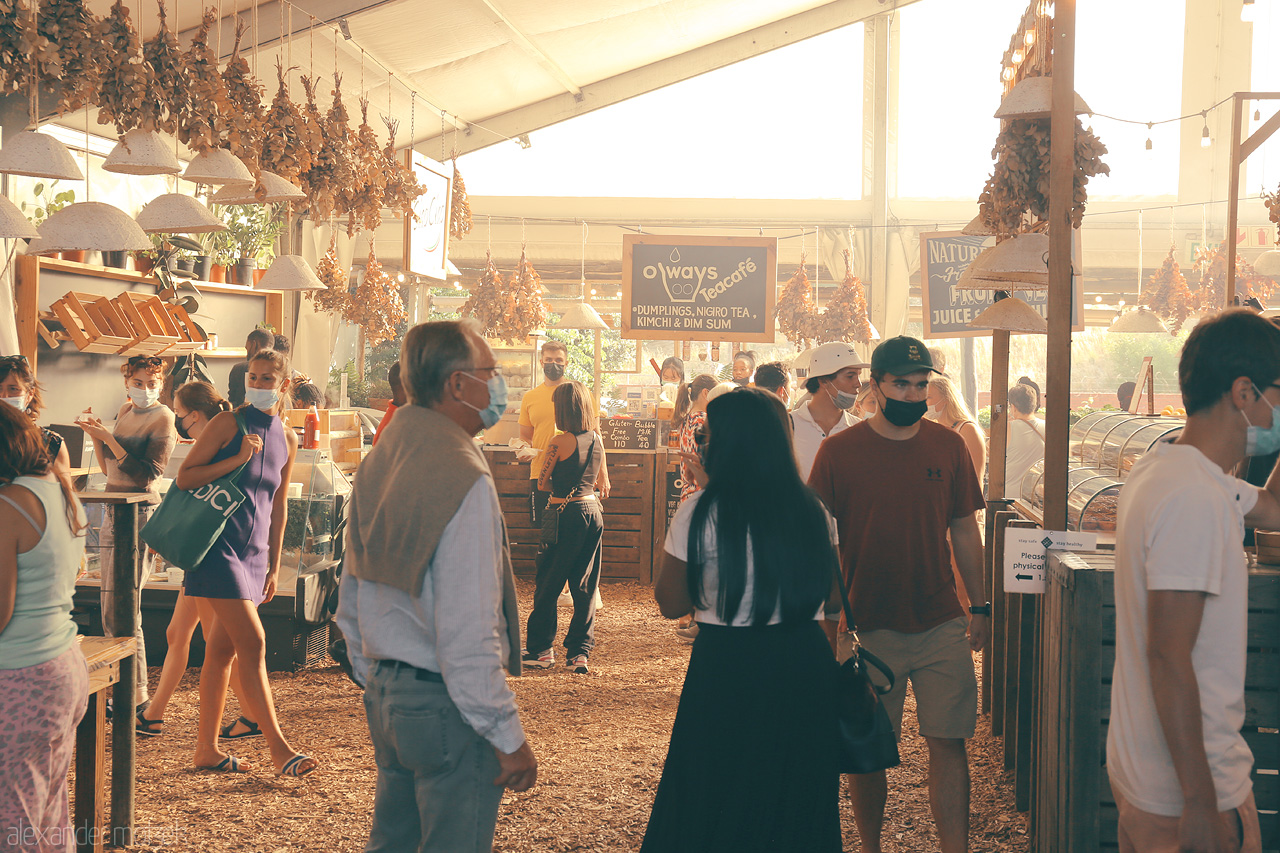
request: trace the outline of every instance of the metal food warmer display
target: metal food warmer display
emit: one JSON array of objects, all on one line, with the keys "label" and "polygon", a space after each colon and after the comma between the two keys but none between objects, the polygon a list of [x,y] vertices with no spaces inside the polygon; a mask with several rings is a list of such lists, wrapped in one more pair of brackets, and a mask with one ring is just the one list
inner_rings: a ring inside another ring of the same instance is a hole
[{"label": "metal food warmer display", "polygon": [[[1119,495],[1126,476],[1136,462],[1159,442],[1170,440],[1178,435],[1185,423],[1185,419],[1156,416],[1132,415],[1123,412],[1102,411],[1087,414],[1073,425],[1069,437],[1070,456],[1067,483],[1067,530],[1114,534]],[[1032,466],[1022,480],[1020,497],[1016,502],[1020,512],[1038,524],[1042,522],[1044,506],[1044,464],[1041,460]]]}]

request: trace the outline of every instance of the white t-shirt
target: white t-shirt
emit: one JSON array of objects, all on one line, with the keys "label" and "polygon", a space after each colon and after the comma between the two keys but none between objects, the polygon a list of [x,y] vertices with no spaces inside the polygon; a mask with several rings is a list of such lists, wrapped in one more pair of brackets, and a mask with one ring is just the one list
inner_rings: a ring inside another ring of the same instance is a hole
[{"label": "white t-shirt", "polygon": [[802,481],[807,482],[819,447],[826,438],[836,434],[858,423],[860,419],[848,411],[844,412],[829,433],[823,431],[813,418],[808,405],[798,406],[792,413],[793,439],[794,450]]},{"label": "white t-shirt", "polygon": [[1182,814],[1184,800],[1156,710],[1147,655],[1148,590],[1184,590],[1207,592],[1201,626],[1191,655],[1200,693],[1205,745],[1221,812],[1239,807],[1250,795],[1253,757],[1240,732],[1244,719],[1248,576],[1243,548],[1244,516],[1256,503],[1259,489],[1229,475],[1191,445],[1159,443],[1134,466],[1121,493],[1118,512],[1115,582],[1116,614],[1116,661],[1113,679],[1107,757],[1110,780],[1136,809],[1173,818]]},{"label": "white t-shirt", "polygon": [[1006,452],[1006,470],[1004,499],[1016,499],[1021,497],[1022,482],[1028,470],[1037,462],[1044,458],[1043,422],[1036,421],[1034,425],[1019,419],[1011,419],[1009,426],[1008,441]]},{"label": "white t-shirt", "polygon": [[[718,570],[715,531],[716,512],[713,507],[704,526],[702,552],[704,564],[702,578],[702,599],[712,610],[696,609],[694,619],[699,623],[721,625],[726,624],[714,610],[718,595]],[[664,550],[679,560],[688,562],[688,541],[693,511],[706,492],[698,491],[680,505],[668,527]],[[751,542],[748,537],[746,552],[747,557],[745,589],[737,611],[731,624],[734,628],[752,626],[753,600],[753,570]],[[836,522],[824,508],[833,546],[838,546]],[[767,624],[777,624],[781,622],[780,602]],[[814,618],[819,620],[824,618],[824,601],[819,606]]]}]

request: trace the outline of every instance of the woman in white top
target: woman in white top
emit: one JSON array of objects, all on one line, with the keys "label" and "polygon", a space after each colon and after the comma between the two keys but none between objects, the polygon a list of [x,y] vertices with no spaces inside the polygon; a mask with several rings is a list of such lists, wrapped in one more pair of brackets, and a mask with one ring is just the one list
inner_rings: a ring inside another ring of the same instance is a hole
[{"label": "woman in white top", "polygon": [[1019,383],[1010,388],[1008,394],[1009,409],[1008,442],[1006,453],[1006,469],[1004,499],[1017,499],[1021,497],[1022,482],[1028,470],[1037,462],[1044,458],[1044,425],[1035,419],[1036,391],[1029,386]]},{"label": "woman in white top", "polygon": [[838,615],[840,604],[833,574],[838,568],[833,520],[800,477],[791,447],[789,418],[775,395],[755,389],[738,389],[710,401],[707,412],[706,488],[680,506],[669,528],[655,597],[663,614],[672,619],[693,610],[699,625],[662,775],[642,850],[754,851],[802,850],[812,853],[841,851],[835,705],[836,662],[823,627],[824,611]]}]

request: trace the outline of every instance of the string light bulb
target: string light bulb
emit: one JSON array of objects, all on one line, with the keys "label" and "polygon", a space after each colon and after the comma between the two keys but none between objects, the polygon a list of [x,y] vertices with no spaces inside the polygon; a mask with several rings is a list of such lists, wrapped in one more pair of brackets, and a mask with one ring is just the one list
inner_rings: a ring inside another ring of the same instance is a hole
[{"label": "string light bulb", "polygon": [[1207,111],[1202,111],[1202,117],[1204,121],[1204,125],[1202,130],[1201,143],[1201,148],[1207,148],[1211,146],[1212,141],[1209,127],[1207,123]]},{"label": "string light bulb", "polygon": [[1024,52],[1020,49],[1015,49],[1012,54],[1012,61],[1016,64],[1021,64],[1024,58]]},{"label": "string light bulb", "polygon": [[1260,110],[1256,108],[1253,115],[1253,121],[1257,122],[1261,121]]},{"label": "string light bulb", "polygon": [[1034,45],[1036,38],[1034,29],[1027,29],[1024,35],[1024,43],[1028,48]]},{"label": "string light bulb", "polygon": [[1003,70],[1002,75],[1002,79],[1006,81],[1011,81],[1014,76],[1014,70],[1011,66],[1006,66]]},{"label": "string light bulb", "polygon": [[1153,122],[1148,122],[1147,125],[1149,133],[1148,137],[1145,144],[1145,149],[1149,151],[1153,149],[1152,140],[1150,134],[1153,127]]},{"label": "string light bulb", "polygon": [[1243,0],[1240,15],[1241,21],[1247,23],[1253,23],[1256,19],[1256,7],[1255,0]]}]

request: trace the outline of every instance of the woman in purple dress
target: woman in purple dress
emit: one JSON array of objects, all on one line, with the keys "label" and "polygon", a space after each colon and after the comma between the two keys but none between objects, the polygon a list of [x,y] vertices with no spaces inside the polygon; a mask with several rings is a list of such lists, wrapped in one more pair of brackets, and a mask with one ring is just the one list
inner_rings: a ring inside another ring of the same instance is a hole
[{"label": "woman in purple dress", "polygon": [[214,481],[223,467],[217,464],[241,453],[242,442],[254,449],[237,483],[247,499],[228,520],[223,533],[196,570],[185,574],[184,592],[196,602],[202,624],[209,626],[200,683],[199,725],[194,763],[197,768],[239,773],[249,769],[243,762],[218,750],[218,739],[232,659],[238,658],[244,711],[260,725],[279,775],[303,776],[317,767],[315,760],[295,751],[285,739],[277,719],[265,665],[265,634],[256,607],[275,596],[287,510],[287,489],[298,439],[277,417],[290,372],[285,356],[273,350],[260,350],[249,359],[246,375],[246,404],[233,412],[218,414],[209,422],[179,470],[175,486],[189,491]]}]

